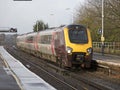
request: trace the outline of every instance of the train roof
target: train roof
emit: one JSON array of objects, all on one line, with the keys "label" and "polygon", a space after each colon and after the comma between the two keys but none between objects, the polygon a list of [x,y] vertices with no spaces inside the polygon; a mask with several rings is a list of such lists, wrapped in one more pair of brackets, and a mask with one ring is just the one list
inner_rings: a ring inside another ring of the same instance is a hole
[{"label": "train roof", "polygon": [[86,28],[84,25],[80,24],[72,24],[68,25],[62,25],[58,27],[54,27],[46,29],[36,32],[31,32],[23,34],[17,35],[20,36],[31,34],[32,36],[32,34],[36,34],[42,32],[46,32],[47,31],[49,33],[54,31],[63,30],[63,28],[67,27],[68,28],[76,28],[76,26],[79,28]]}]

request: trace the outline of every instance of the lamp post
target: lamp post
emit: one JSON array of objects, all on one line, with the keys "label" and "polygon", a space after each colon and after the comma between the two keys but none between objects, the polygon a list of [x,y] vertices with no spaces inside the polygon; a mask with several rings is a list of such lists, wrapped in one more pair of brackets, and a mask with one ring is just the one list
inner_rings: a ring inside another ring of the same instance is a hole
[{"label": "lamp post", "polygon": [[37,33],[38,31],[38,21],[36,22],[37,26]]},{"label": "lamp post", "polygon": [[104,40],[105,42],[104,33],[104,0],[102,0],[102,28],[101,37],[101,41],[102,45],[101,50],[102,55],[104,55]]},{"label": "lamp post", "polygon": [[[73,23],[73,14],[71,14],[71,23]],[[66,8],[67,11],[72,9],[70,8]]]},{"label": "lamp post", "polygon": [[53,13],[50,14],[51,18],[51,27],[55,27],[55,16],[54,18],[55,14]]}]

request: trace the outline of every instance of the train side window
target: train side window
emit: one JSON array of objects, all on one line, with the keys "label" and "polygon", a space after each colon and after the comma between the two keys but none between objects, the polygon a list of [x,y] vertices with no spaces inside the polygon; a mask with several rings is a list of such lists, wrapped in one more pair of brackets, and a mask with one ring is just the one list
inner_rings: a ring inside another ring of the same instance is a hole
[{"label": "train side window", "polygon": [[51,44],[52,39],[52,35],[48,35],[47,38],[47,44]]},{"label": "train side window", "polygon": [[52,39],[52,35],[44,35],[43,37],[42,35],[39,41],[39,43],[44,44],[50,44]]},{"label": "train side window", "polygon": [[27,42],[32,43],[34,39],[34,38],[35,37],[31,36],[27,38]]}]

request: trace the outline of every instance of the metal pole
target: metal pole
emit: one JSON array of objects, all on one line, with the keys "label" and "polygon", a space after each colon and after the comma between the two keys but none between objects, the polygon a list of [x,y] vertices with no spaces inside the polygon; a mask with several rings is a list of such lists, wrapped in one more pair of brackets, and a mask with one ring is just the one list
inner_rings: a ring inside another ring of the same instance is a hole
[{"label": "metal pole", "polygon": [[42,26],[44,31],[44,28],[45,30],[44,24]]},{"label": "metal pole", "polygon": [[53,13],[49,14],[51,15],[51,22],[53,25],[50,26],[53,27],[54,27],[54,22],[55,22],[54,15]]},{"label": "metal pole", "polygon": [[102,0],[102,38],[104,35],[104,0]]},{"label": "metal pole", "polygon": [[73,25],[74,19],[73,14],[71,14],[72,16],[72,23]]},{"label": "metal pole", "polygon": [[71,11],[71,8],[66,8],[67,11],[70,11],[70,18],[71,18],[70,22],[73,24],[74,19],[73,14]]},{"label": "metal pole", "polygon": [[37,33],[38,31],[38,20],[37,22]]},{"label": "metal pole", "polygon": [[102,30],[101,39],[102,47],[101,50],[103,56],[104,54],[104,39],[105,41],[104,34],[104,0],[102,0]]}]

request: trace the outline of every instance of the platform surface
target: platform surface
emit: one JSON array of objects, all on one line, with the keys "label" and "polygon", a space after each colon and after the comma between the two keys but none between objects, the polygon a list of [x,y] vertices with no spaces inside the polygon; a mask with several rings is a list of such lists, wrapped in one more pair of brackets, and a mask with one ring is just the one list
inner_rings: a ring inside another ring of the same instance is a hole
[{"label": "platform surface", "polygon": [[5,67],[3,60],[0,58],[0,90],[21,90],[13,76],[12,76],[10,71],[9,68]]},{"label": "platform surface", "polygon": [[[2,64],[0,64],[1,69],[0,70],[3,73],[1,74],[0,72],[0,90],[21,90],[19,89],[26,90],[56,90],[56,89],[46,82],[41,78],[26,68],[22,63],[17,60],[12,56],[1,46],[0,47],[0,57],[1,57],[0,61],[4,60],[2,61],[4,61],[6,66],[6,70],[5,69],[4,69]],[[5,71],[7,70],[8,71],[11,73],[13,74],[10,77]],[[11,89],[9,88],[10,86],[11,88]],[[6,88],[8,89],[3,89]],[[2,75],[3,74],[5,75]]]},{"label": "platform surface", "polygon": [[120,56],[107,54],[102,55],[101,53],[93,53],[93,60],[95,60],[99,63],[101,63],[115,66],[120,67]]}]

